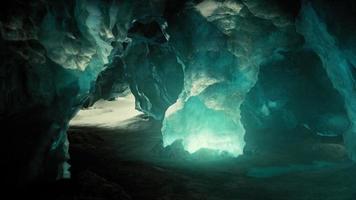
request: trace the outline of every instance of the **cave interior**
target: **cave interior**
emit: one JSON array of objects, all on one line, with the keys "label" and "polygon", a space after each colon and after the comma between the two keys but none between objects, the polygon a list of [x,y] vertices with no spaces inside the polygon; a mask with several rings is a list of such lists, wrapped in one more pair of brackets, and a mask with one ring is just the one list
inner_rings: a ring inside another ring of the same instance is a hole
[{"label": "cave interior", "polygon": [[0,87],[1,167],[3,187],[12,197],[23,196],[41,199],[61,199],[187,200],[356,200],[356,1],[352,0],[150,0],[13,0],[0,8]]}]

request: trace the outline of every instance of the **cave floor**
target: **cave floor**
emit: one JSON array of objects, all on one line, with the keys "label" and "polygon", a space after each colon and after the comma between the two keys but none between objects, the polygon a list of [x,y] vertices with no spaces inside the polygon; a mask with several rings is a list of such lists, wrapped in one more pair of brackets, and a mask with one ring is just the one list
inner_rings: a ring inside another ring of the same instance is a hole
[{"label": "cave floor", "polygon": [[75,126],[70,128],[69,133],[71,161],[72,180],[65,182],[66,187],[62,193],[57,185],[48,191],[54,191],[57,199],[131,199],[144,200],[148,199],[171,200],[196,200],[253,200],[257,199],[270,200],[284,199],[291,200],[341,200],[356,199],[356,166],[348,161],[332,160],[325,162],[312,162],[312,159],[303,159],[303,156],[289,156],[283,153],[273,154],[256,154],[246,155],[234,158],[204,159],[187,155],[175,149],[165,150],[161,147],[160,122],[149,119],[142,116],[138,116],[127,121],[120,126],[107,128],[103,127]]}]

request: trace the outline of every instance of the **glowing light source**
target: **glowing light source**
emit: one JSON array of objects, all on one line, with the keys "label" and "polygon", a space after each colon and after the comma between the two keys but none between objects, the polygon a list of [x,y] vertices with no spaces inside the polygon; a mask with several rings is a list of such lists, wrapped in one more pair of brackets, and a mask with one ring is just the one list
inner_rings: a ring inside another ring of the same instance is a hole
[{"label": "glowing light source", "polygon": [[225,152],[229,153],[234,156],[238,156],[238,155],[242,154],[243,150],[240,145],[236,145],[236,142],[233,141],[239,139],[235,137],[233,133],[221,135],[215,135],[212,133],[208,131],[202,131],[202,132],[188,136],[184,141],[183,144],[185,148],[189,153],[193,153],[203,148],[207,149],[216,150],[220,152],[220,153]]},{"label": "glowing light source", "polygon": [[[184,149],[190,153],[194,153],[201,149],[208,149],[220,152],[221,153],[226,153],[234,157],[242,154],[245,143],[243,137],[245,132],[242,125],[238,119],[234,119],[233,116],[229,116],[226,112],[219,110],[215,110],[206,106],[198,97],[190,97],[188,101],[186,102],[184,107],[179,106],[179,102],[177,106],[173,105],[167,112],[170,114],[164,119],[162,130],[164,147],[170,145],[176,141],[181,139]],[[171,108],[174,112],[170,112]]]}]

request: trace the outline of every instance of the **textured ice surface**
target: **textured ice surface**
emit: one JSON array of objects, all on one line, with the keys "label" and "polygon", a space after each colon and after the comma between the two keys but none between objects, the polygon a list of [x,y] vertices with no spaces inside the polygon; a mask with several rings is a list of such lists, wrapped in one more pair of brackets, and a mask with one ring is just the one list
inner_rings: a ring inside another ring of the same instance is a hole
[{"label": "textured ice surface", "polygon": [[[311,64],[309,58],[301,61],[298,56],[304,45],[317,54],[334,86],[343,97],[351,127],[344,134],[344,139],[351,156],[355,159],[356,150],[355,81],[356,65],[355,46],[355,19],[347,13],[353,13],[353,0],[333,1],[312,1],[314,7],[304,6],[299,17],[299,23],[295,25],[296,17],[300,10],[300,5],[293,5],[292,11],[281,1],[250,0],[246,1],[220,0],[186,1],[143,0],[117,1],[113,0],[41,1],[32,0],[29,4],[11,0],[11,5],[2,10],[0,17],[1,51],[0,85],[2,89],[0,96],[1,122],[10,129],[17,128],[10,134],[5,134],[4,142],[12,141],[12,146],[31,150],[11,157],[7,163],[24,163],[24,165],[8,165],[12,175],[21,176],[20,168],[31,168],[28,179],[34,179],[48,173],[49,179],[65,174],[66,165],[62,165],[68,158],[66,131],[69,121],[82,106],[89,106],[99,99],[113,99],[129,87],[135,97],[135,105],[137,109],[157,119],[163,120],[163,137],[165,146],[181,139],[187,151],[194,152],[201,148],[207,148],[228,152],[235,156],[241,154],[245,144],[244,137],[245,129],[241,122],[240,107],[249,91],[255,86],[260,66],[265,65],[264,73],[271,72],[270,61],[287,60],[291,62],[305,62],[306,69]],[[259,115],[255,127],[268,127],[270,119],[276,119],[278,127],[294,128],[302,124],[324,135],[340,135],[349,124],[343,113],[324,113],[317,117],[316,123],[301,121],[304,116],[284,107],[291,107],[290,98],[269,98],[259,102],[255,110]],[[295,101],[301,102],[302,96],[295,94]],[[284,72],[292,70],[286,62]],[[276,72],[275,79],[284,78]],[[291,73],[291,78],[298,73]]]},{"label": "textured ice surface", "polygon": [[339,46],[337,38],[331,35],[328,30],[325,22],[322,21],[310,4],[304,4],[301,13],[301,18],[298,24],[298,31],[304,36],[307,46],[312,49],[318,54],[329,77],[334,86],[344,98],[346,108],[351,124],[350,128],[344,134],[345,144],[349,152],[352,159],[356,161],[356,83],[354,75],[355,67],[354,59],[355,55],[353,54],[352,49],[344,49]]},{"label": "textured ice surface", "polygon": [[[1,58],[7,62],[1,62],[0,72],[1,76],[1,88],[8,91],[2,93],[0,107],[1,123],[6,124],[8,128],[16,126],[14,133],[9,135],[10,146],[16,146],[28,150],[13,156],[6,171],[13,171],[11,180],[34,180],[39,177],[51,179],[68,177],[68,166],[65,162],[69,159],[67,137],[66,132],[69,121],[86,100],[94,88],[97,77],[102,70],[113,61],[114,54],[119,54],[122,49],[121,43],[126,37],[128,19],[119,16],[123,15],[129,17],[127,13],[129,9],[118,13],[118,7],[126,4],[115,4],[110,1],[79,1],[30,1],[25,4],[21,2],[11,2],[0,17],[1,49]],[[11,164],[19,162],[23,163],[21,165]]]},{"label": "textured ice surface", "polygon": [[[226,152],[234,156],[242,155],[245,144],[244,138],[245,130],[240,120],[240,107],[247,93],[256,83],[260,64],[270,59],[278,56],[278,49],[284,49],[299,39],[297,35],[289,34],[291,27],[278,29],[274,27],[272,22],[257,17],[248,12],[243,4],[230,1],[223,2],[208,0],[200,3],[193,8],[187,9],[185,13],[179,16],[179,22],[168,29],[171,39],[170,44],[177,50],[177,56],[184,66],[184,88],[176,103],[169,107],[166,113],[162,129],[164,146],[171,145],[175,140],[180,140],[187,151],[193,153],[202,148],[212,149],[221,152]],[[246,39],[246,33],[250,37]]]}]

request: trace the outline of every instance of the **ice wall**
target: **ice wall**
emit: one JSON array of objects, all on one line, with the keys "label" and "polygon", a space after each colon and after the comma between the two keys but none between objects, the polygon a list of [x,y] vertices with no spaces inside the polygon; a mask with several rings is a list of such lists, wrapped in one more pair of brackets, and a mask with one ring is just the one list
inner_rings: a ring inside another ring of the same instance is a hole
[{"label": "ice wall", "polygon": [[119,6],[128,7],[124,4],[119,5],[114,1],[104,1],[106,2],[78,0],[76,1],[34,1],[25,3],[14,1],[2,12],[0,22],[1,40],[1,57],[3,61],[0,70],[2,92],[0,96],[0,120],[2,128],[6,131],[2,146],[5,155],[3,167],[6,172],[5,181],[22,183],[39,179],[45,179],[52,180],[69,176],[67,160],[69,159],[67,137],[66,133],[69,121],[87,100],[95,85],[98,74],[114,61],[113,56],[122,52],[121,42],[126,39],[127,25],[131,21],[119,16],[130,17],[130,8],[118,13]]},{"label": "ice wall", "polygon": [[167,23],[161,18],[152,18],[146,19],[136,20],[129,31],[129,36],[132,41],[129,45],[123,56],[123,60],[130,88],[136,99],[136,109],[142,111],[148,115],[153,117],[159,120],[163,119],[165,110],[176,101],[177,98],[182,89],[183,83],[183,67],[177,58],[174,49],[168,44],[169,36],[166,32]]},{"label": "ice wall", "polygon": [[[286,19],[284,23],[276,25],[273,17],[258,14],[261,10],[255,9],[253,14],[249,9],[249,4],[233,1],[221,1],[206,0],[187,9],[179,15],[179,22],[168,28],[168,32],[171,36],[171,45],[177,50],[177,56],[184,66],[184,88],[177,101],[166,112],[162,130],[164,146],[170,145],[175,141],[180,140],[187,151],[193,153],[202,148],[210,149],[236,156],[242,154],[245,143],[244,138],[245,130],[241,122],[240,107],[246,95],[255,84],[258,78],[259,66],[268,60],[278,58],[280,51],[287,51],[290,46],[300,40],[299,36],[293,33],[291,22]],[[284,17],[279,13],[278,9],[274,9],[275,14]]]},{"label": "ice wall", "polygon": [[[25,3],[14,1],[0,13],[0,55],[2,59],[0,71],[0,117],[1,127],[7,131],[3,138],[1,147],[5,155],[2,165],[10,180],[35,180],[42,176],[51,179],[67,176],[68,144],[66,133],[69,121],[82,106],[89,106],[99,99],[113,99],[130,88],[135,98],[136,108],[150,116],[163,121],[162,133],[165,147],[180,139],[188,151],[194,152],[204,147],[236,156],[243,153],[245,129],[241,122],[240,107],[249,91],[255,86],[261,66],[268,70],[269,63],[287,60],[285,55],[298,55],[304,44],[317,53],[335,87],[345,99],[345,104],[352,127],[343,135],[351,156],[355,159],[355,60],[354,18],[349,19],[354,4],[348,0],[325,3],[317,0],[313,1],[312,7],[306,4],[301,11],[299,22],[295,25],[295,19],[299,12],[299,1],[229,0],[180,1],[148,0],[117,1],[113,0],[100,1],[96,0],[56,1],[44,0]],[[261,113],[267,115],[280,104],[270,101],[261,106]],[[287,127],[295,126],[294,114],[286,114]],[[340,118],[324,118],[330,121],[346,121]],[[343,31],[350,28],[351,32]]]},{"label": "ice wall", "polygon": [[[0,54],[2,61],[0,71],[0,86],[2,90],[0,94],[0,122],[3,129],[8,130],[2,141],[2,152],[6,155],[2,162],[3,171],[7,171],[5,180],[22,183],[42,179],[54,180],[68,176],[68,166],[66,162],[69,158],[67,137],[66,133],[69,121],[82,106],[86,107],[92,105],[99,99],[112,99],[127,91],[129,86],[136,98],[136,108],[153,117],[162,118],[166,108],[173,103],[181,90],[183,79],[172,77],[172,74],[181,74],[182,68],[171,48],[165,45],[167,35],[163,32],[166,25],[163,17],[165,1],[118,1],[114,0],[102,1],[95,0],[57,1],[47,1],[12,2],[0,13]],[[158,32],[152,35],[151,27]]]},{"label": "ice wall", "polygon": [[305,38],[307,47],[312,49],[318,54],[329,77],[334,86],[344,98],[345,105],[351,124],[349,129],[344,134],[344,141],[350,155],[353,160],[356,160],[356,100],[355,63],[355,52],[352,48],[340,47],[341,44],[337,38],[330,33],[325,21],[319,16],[310,3],[307,3],[303,5],[300,15],[300,19],[297,25],[299,31]]}]

